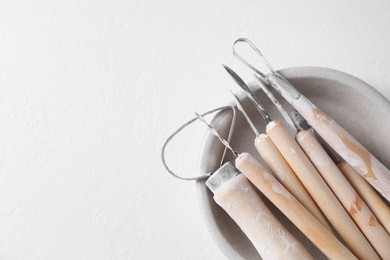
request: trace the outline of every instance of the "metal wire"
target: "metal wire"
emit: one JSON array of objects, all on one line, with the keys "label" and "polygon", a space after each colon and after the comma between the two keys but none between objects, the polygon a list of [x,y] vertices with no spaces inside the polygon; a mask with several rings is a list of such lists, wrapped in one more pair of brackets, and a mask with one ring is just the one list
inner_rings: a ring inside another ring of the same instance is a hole
[{"label": "metal wire", "polygon": [[[193,177],[183,177],[173,172],[169,167],[166,162],[165,155],[166,148],[169,142],[179,133],[186,127],[191,124],[195,121],[198,120],[198,116],[190,120],[181,126],[168,137],[165,141],[162,147],[161,154],[161,159],[164,166],[167,171],[173,176],[179,179],[184,180],[198,180],[206,178],[207,178],[213,173],[206,173],[199,176]],[[207,116],[205,115],[211,114],[218,111],[223,111],[228,109],[232,110],[233,114],[228,136],[227,140],[230,142],[236,122],[236,111],[234,107],[232,106],[225,106],[219,108],[213,109],[202,114],[202,116]],[[224,159],[226,155],[226,150],[229,149],[225,147],[221,160],[220,165],[222,165],[224,161]]]}]

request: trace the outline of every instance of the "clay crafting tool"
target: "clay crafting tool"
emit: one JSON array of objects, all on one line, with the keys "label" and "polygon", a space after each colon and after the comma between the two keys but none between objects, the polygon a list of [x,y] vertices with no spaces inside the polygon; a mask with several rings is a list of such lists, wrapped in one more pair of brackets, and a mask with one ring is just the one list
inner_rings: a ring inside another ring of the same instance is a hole
[{"label": "clay crafting tool", "polygon": [[[288,190],[253,157],[248,153],[244,153],[238,154],[236,151],[232,150],[234,155],[237,157],[235,161],[236,166],[241,172],[257,188],[304,234],[328,257],[332,259],[357,259],[324,225],[299,202]],[[222,138],[214,128],[207,123],[203,117],[197,114],[198,118],[207,125],[213,134],[219,138],[224,145],[230,149],[232,149],[228,142]]]},{"label": "clay crafting tool", "polygon": [[[281,184],[303,204],[321,223],[331,231],[332,230],[322,213],[310,195],[292,170],[270,138],[267,134],[260,134],[247,114],[241,104],[237,96],[232,93],[238,108],[242,113],[256,136],[255,139],[254,144],[257,150],[265,162],[270,168],[272,172]],[[271,120],[269,116],[263,118],[269,120]],[[264,115],[268,115],[265,111]]]},{"label": "clay crafting tool", "polygon": [[[363,259],[380,259],[375,251],[338,200],[304,152],[280,121],[270,121],[266,127],[266,132],[292,169],[311,196],[340,236],[356,256]],[[239,86],[245,91],[248,87],[242,87],[245,83],[233,70],[227,68],[228,72]],[[255,104],[262,104],[257,99]]]},{"label": "clay crafting tool", "polygon": [[[388,233],[378,221],[367,205],[353,187],[318,141],[312,131],[302,129],[297,136],[297,140],[298,142],[326,182],[354,221],[382,259],[390,259],[390,252],[389,248],[390,242],[390,237]],[[298,114],[295,114],[295,118],[297,118]]]},{"label": "clay crafting tool", "polygon": [[[168,172],[175,177],[184,180],[197,180],[207,178],[206,185],[214,194],[214,199],[237,224],[247,236],[263,259],[294,259],[298,260],[303,259],[313,259],[305,248],[275,217],[268,208],[249,181],[229,162],[223,164],[226,150],[228,148],[236,155],[235,151],[228,146],[226,146],[223,154],[220,167],[212,175],[210,173],[194,177],[183,177],[173,172],[168,166],[165,159],[165,152],[167,144],[182,130],[198,118],[193,118],[182,126],[171,135],[164,144],[161,155],[163,163]],[[234,128],[236,115],[234,107],[223,107],[204,113],[203,115],[209,114],[221,110],[232,109],[233,113],[232,122],[227,139],[230,140]]]},{"label": "clay crafting tool", "polygon": [[[363,177],[379,192],[390,202],[390,171],[362,145],[344,129],[339,125],[329,116],[321,110],[302,94],[279,73],[275,71],[256,46],[247,39],[240,38],[236,40],[233,46],[233,54],[256,73],[258,76],[267,81],[298,111],[317,132],[335,151]],[[234,46],[239,42],[246,42],[261,58],[270,71],[270,74],[265,74],[258,70],[234,51]]]},{"label": "clay crafting tool", "polygon": [[262,258],[271,260],[276,259],[313,259],[304,247],[273,215],[259,196],[254,188],[247,178],[243,175],[229,162],[219,168],[205,183],[213,193],[215,202],[225,210],[229,215],[239,226],[250,240]]},{"label": "clay crafting tool", "polygon": [[[354,168],[352,167],[339,156],[321,137],[317,135],[314,129],[309,126],[304,118],[297,112],[293,111],[291,114],[294,122],[299,128],[306,130],[313,133],[321,144],[337,165],[340,170],[358,193],[363,200],[368,206],[385,229],[390,235],[390,208],[375,190],[371,186],[365,179],[355,172]],[[375,223],[374,219],[371,220],[371,226]]]}]

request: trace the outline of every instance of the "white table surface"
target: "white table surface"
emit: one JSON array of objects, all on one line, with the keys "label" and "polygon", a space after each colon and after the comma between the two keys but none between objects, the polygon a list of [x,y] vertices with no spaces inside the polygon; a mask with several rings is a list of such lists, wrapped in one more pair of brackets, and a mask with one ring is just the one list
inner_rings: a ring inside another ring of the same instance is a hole
[{"label": "white table surface", "polygon": [[[234,84],[220,66],[222,62],[232,66],[247,80],[252,76],[230,54],[231,43],[238,37],[248,37],[258,44],[275,68],[298,66],[321,66],[341,70],[367,81],[390,99],[390,1],[210,1],[46,1],[1,1],[0,6],[0,233],[0,259],[225,259],[211,239],[200,215],[194,183],[185,183],[168,176],[159,160],[162,141],[177,127],[193,115],[194,110],[203,111],[222,105],[230,98],[228,91]],[[195,173],[199,151],[199,140],[205,131],[198,129],[186,132],[188,137],[170,150],[170,162],[175,169]]]}]

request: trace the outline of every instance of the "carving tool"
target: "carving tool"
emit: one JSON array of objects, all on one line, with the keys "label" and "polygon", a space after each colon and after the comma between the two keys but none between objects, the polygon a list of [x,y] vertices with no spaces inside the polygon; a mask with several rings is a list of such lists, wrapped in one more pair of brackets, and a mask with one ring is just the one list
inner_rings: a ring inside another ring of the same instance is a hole
[{"label": "carving tool", "polygon": [[227,212],[231,218],[235,221],[250,240],[262,258],[271,260],[276,259],[313,259],[304,247],[275,217],[269,210],[247,178],[243,175],[229,162],[218,169],[205,183],[213,193],[215,202]]}]

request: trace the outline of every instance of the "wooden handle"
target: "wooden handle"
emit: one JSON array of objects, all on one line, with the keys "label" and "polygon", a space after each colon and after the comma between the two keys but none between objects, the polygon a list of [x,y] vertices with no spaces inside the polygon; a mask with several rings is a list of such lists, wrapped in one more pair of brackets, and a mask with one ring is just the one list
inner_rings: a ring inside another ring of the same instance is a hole
[{"label": "wooden handle", "polygon": [[297,136],[297,140],[301,147],[317,169],[328,185],[332,190],[346,210],[379,255],[383,259],[390,259],[390,252],[389,248],[390,244],[390,236],[376,218],[369,208],[343,174],[311,132],[307,131],[301,131]]},{"label": "wooden handle", "polygon": [[279,183],[274,176],[266,171],[266,170],[254,157],[247,153],[242,153],[236,160],[236,167],[278,208],[314,243],[326,256],[332,259],[357,259],[335,236],[290,193],[284,186]]},{"label": "wooden handle", "polygon": [[320,175],[316,169],[292,136],[287,131],[279,121],[275,121],[267,124],[267,133],[298,177],[316,203],[341,237],[354,254],[360,259],[379,259],[379,257],[356,225],[330,189]]},{"label": "wooden handle", "polygon": [[377,218],[387,231],[390,235],[390,208],[366,180],[358,174],[356,172],[353,167],[352,167],[345,161],[338,164],[339,169],[341,170],[344,175],[348,180],[370,208]]},{"label": "wooden handle", "polygon": [[274,217],[248,180],[241,174],[223,184],[214,194],[214,199],[233,219],[237,223],[253,244],[263,259],[313,259],[300,242],[290,234],[280,222]]},{"label": "wooden handle", "polygon": [[294,107],[320,135],[331,147],[363,177],[379,192],[390,202],[390,171],[355,139],[344,129],[340,126],[331,118],[313,104],[305,97],[302,96],[292,104]]},{"label": "wooden handle", "polygon": [[333,232],[326,219],[305,188],[282,156],[277,148],[274,144],[269,136],[265,134],[261,134],[255,138],[255,146],[257,150],[265,162],[270,168],[279,182],[300,202],[330,231]]}]

